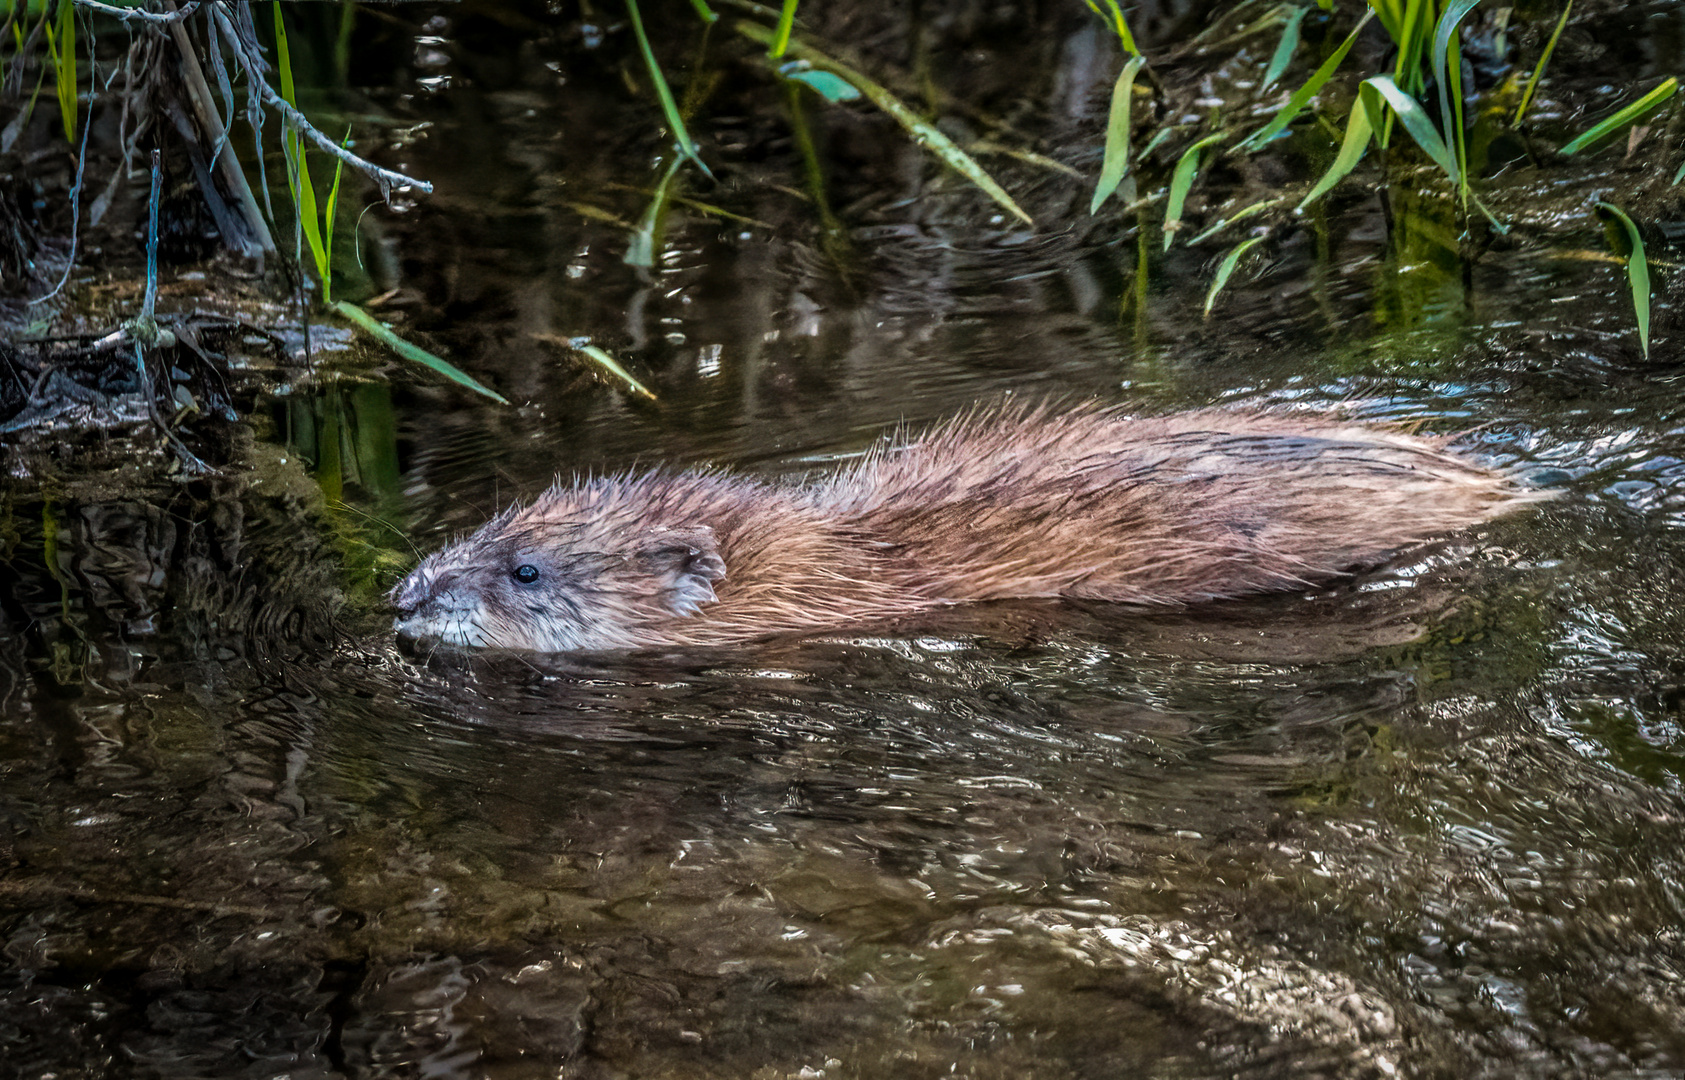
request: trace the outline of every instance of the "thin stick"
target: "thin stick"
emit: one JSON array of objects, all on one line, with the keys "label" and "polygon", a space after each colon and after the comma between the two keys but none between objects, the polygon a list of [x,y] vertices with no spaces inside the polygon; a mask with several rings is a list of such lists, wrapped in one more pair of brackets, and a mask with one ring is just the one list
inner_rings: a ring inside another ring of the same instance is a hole
[{"label": "thin stick", "polygon": [[176,45],[183,75],[193,105],[216,153],[216,163],[228,188],[235,196],[247,225],[263,253],[272,253],[277,250],[269,230],[260,213],[249,186],[230,145],[195,51],[183,25],[177,21],[169,24],[169,32]]},{"label": "thin stick", "polygon": [[377,184],[384,200],[389,201],[392,188],[411,188],[430,195],[434,189],[430,183],[373,164],[337,144],[334,140],[317,129],[273,88],[261,74],[262,69],[246,52],[244,43],[219,5],[211,9],[247,74],[252,88],[258,91],[264,103],[280,112],[285,121],[317,145],[320,149],[362,172]]},{"label": "thin stick", "polygon": [[151,152],[151,183],[149,213],[149,222],[146,251],[147,257],[146,280],[143,302],[142,318],[150,322],[154,318],[158,281],[158,218],[161,199],[161,150],[154,148]]},{"label": "thin stick", "polygon": [[136,20],[158,24],[175,22],[190,16],[199,7],[199,0],[188,0],[181,9],[163,14],[154,13],[134,8],[117,7],[94,0],[73,0],[77,6],[88,8],[124,21]]}]

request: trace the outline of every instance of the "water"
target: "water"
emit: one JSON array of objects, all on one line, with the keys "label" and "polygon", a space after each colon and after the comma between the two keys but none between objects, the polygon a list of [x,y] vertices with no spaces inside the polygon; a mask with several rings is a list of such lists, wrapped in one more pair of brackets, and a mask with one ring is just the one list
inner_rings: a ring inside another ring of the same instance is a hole
[{"label": "water", "polygon": [[[21,1076],[925,1077],[1668,1076],[1685,1069],[1685,929],[1679,888],[1685,436],[1662,287],[1652,363],[1639,357],[1624,282],[1580,196],[1599,167],[1538,169],[1494,201],[1518,227],[1464,267],[1389,237],[1374,202],[1341,202],[1201,318],[1211,252],[1156,254],[1145,294],[1134,291],[1135,242],[1120,227],[1053,212],[1086,184],[1003,162],[999,175],[1058,228],[1015,233],[881,124],[843,121],[832,151],[875,162],[838,180],[856,261],[844,276],[814,240],[809,208],[763,183],[801,188],[787,157],[754,160],[764,104],[702,132],[728,184],[708,197],[777,228],[675,217],[658,268],[643,276],[620,263],[625,234],[574,209],[582,199],[634,219],[644,195],[605,188],[591,139],[654,139],[646,106],[571,69],[566,84],[483,43],[472,77],[380,104],[423,129],[405,162],[447,194],[380,227],[402,265],[419,334],[518,402],[503,409],[403,370],[384,381],[319,382],[261,404],[247,471],[208,480],[9,481],[0,678],[0,1073]],[[1423,420],[1562,493],[1559,498],[1335,587],[1175,613],[1027,602],[712,653],[623,657],[466,656],[397,649],[370,595],[422,551],[568,472],[667,462],[796,474],[857,453],[899,421],[919,423],[1002,393],[1088,397],[1155,409],[1210,403],[1351,404],[1365,415]],[[659,396],[642,404],[544,338],[585,335],[614,350]],[[1094,154],[1094,131],[1068,119],[1060,148]]]}]

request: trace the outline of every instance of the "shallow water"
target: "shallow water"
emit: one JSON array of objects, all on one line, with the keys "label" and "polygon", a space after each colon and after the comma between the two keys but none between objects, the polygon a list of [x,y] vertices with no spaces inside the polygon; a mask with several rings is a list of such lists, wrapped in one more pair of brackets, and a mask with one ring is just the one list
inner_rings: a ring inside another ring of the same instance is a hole
[{"label": "shallow water", "polygon": [[[1156,254],[1145,297],[1133,291],[1134,237],[1080,223],[1030,234],[983,227],[975,199],[878,126],[844,134],[883,160],[849,203],[858,263],[849,281],[814,244],[805,207],[755,183],[801,184],[786,161],[734,157],[728,133],[764,122],[750,114],[707,131],[735,210],[778,228],[675,218],[660,266],[645,276],[622,265],[624,234],[569,207],[603,167],[583,150],[595,132],[643,131],[647,106],[496,56],[382,106],[428,127],[405,152],[442,194],[388,229],[424,336],[519,403],[503,409],[399,370],[385,383],[311,383],[264,405],[250,471],[211,480],[114,485],[9,482],[6,548],[15,577],[0,606],[0,1072],[20,1076],[929,1077],[1669,1076],[1685,1068],[1685,914],[1681,911],[1685,568],[1685,436],[1662,263],[1652,364],[1639,358],[1623,276],[1582,201],[1603,164],[1538,170],[1495,208],[1517,227],[1463,270],[1389,241],[1375,201],[1346,200],[1201,319],[1211,252]],[[861,451],[897,422],[920,423],[1004,393],[1088,397],[1154,410],[1219,402],[1333,405],[1447,430],[1561,497],[1333,588],[1170,613],[1049,602],[987,606],[919,622],[704,654],[566,658],[399,651],[369,596],[411,557],[376,514],[425,550],[564,473],[673,462],[795,474]],[[659,394],[640,404],[534,335],[592,335]],[[1003,168],[1047,213],[1087,184]]]}]

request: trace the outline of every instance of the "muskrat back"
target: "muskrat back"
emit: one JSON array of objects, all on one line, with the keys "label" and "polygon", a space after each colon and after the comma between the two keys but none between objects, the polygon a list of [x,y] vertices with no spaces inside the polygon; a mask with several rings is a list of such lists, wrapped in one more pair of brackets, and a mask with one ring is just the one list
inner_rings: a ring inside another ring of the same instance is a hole
[{"label": "muskrat back", "polygon": [[1446,441],[1325,415],[1213,409],[1140,419],[1090,407],[1065,412],[1011,406],[973,412],[816,480],[775,483],[717,472],[653,472],[557,484],[528,506],[510,508],[471,536],[429,556],[393,591],[399,633],[457,644],[557,651],[723,644],[911,614],[946,604],[1011,598],[1076,597],[1146,604],[1177,604],[1299,587],[1381,561],[1393,552],[1537,499],[1506,475],[1447,449]]}]

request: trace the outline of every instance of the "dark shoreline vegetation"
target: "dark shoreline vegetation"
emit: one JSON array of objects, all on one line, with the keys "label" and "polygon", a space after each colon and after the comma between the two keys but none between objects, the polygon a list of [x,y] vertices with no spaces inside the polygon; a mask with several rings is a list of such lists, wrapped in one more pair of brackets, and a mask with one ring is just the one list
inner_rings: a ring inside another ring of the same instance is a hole
[{"label": "dark shoreline vegetation", "polygon": [[[743,0],[250,4],[0,0],[0,799],[0,1077],[316,1077],[1652,1077],[1685,1071],[1685,548],[1685,434],[1672,297],[1685,199],[1685,6],[1670,2],[1048,2],[760,5]],[[1350,411],[1442,433],[1565,497],[1326,590],[1175,612],[1027,602],[721,653],[561,657],[401,650],[381,595],[424,553],[563,473],[714,464],[785,477],[846,461],[890,430],[1005,396],[1099,400],[1150,413],[1220,403]]]},{"label": "dark shoreline vegetation", "polygon": [[[569,209],[611,233],[627,268],[648,273],[661,260],[668,226],[773,229],[752,214],[771,190],[797,200],[794,222],[825,254],[835,290],[870,288],[872,237],[855,187],[873,184],[869,162],[849,159],[850,130],[893,123],[927,152],[933,190],[960,203],[980,243],[1112,249],[1119,321],[1150,319],[1154,279],[1178,251],[1200,260],[1205,314],[1220,313],[1225,284],[1308,242],[1326,246],[1326,202],[1378,196],[1388,232],[1390,316],[1411,320],[1435,302],[1404,277],[1419,262],[1468,278],[1486,250],[1512,241],[1511,229],[1566,228],[1575,213],[1602,220],[1611,257],[1626,267],[1636,341],[1649,356],[1651,287],[1644,235],[1669,235],[1660,211],[1684,177],[1673,76],[1618,80],[1579,92],[1587,74],[1633,70],[1613,57],[1620,22],[1644,17],[1626,4],[1521,5],[1491,14],[1474,3],[1231,4],[1152,13],[1147,51],[1114,0],[1088,4],[1115,41],[1084,39],[1066,57],[1065,116],[1010,111],[967,96],[967,80],[1001,94],[964,55],[966,34],[995,49],[1002,33],[1067,30],[1070,12],[1031,15],[932,12],[928,24],[856,12],[831,29],[747,1],[662,11],[659,56],[637,8],[544,21],[520,4],[444,6],[432,17],[415,5],[294,11],[290,32],[281,5],[202,5],[169,15],[96,3],[14,1],[5,6],[5,90],[16,107],[0,141],[8,159],[7,224],[0,244],[11,339],[0,401],[7,433],[114,426],[138,404],[189,468],[205,468],[173,433],[207,396],[211,412],[229,413],[228,391],[203,377],[165,378],[182,360],[209,362],[193,334],[157,333],[158,258],[204,283],[176,290],[172,316],[296,337],[289,366],[307,380],[318,367],[309,327],[326,317],[331,337],[354,325],[395,352],[503,402],[461,369],[405,341],[342,297],[381,308],[405,299],[380,214],[413,211],[432,185],[355,156],[352,143],[402,154],[405,124],[394,116],[357,133],[356,111],[375,103],[352,88],[352,55],[395,76],[406,66],[390,54],[398,30],[455,19],[503,41],[537,30],[562,61],[650,106],[650,130],[570,184]],[[639,346],[585,334],[547,335],[560,365],[591,364],[633,395],[656,397],[615,357]],[[295,49],[311,63],[322,117],[348,107],[349,121],[312,122],[296,108]],[[1538,172],[1583,190],[1542,223],[1528,215]],[[134,377],[149,371],[133,402],[88,384]],[[716,176],[692,130],[709,127],[724,176]],[[860,56],[849,35],[860,32],[885,55]],[[348,161],[358,196],[340,200]],[[966,183],[1004,214],[964,197]],[[939,65],[958,83],[938,85]]]}]

